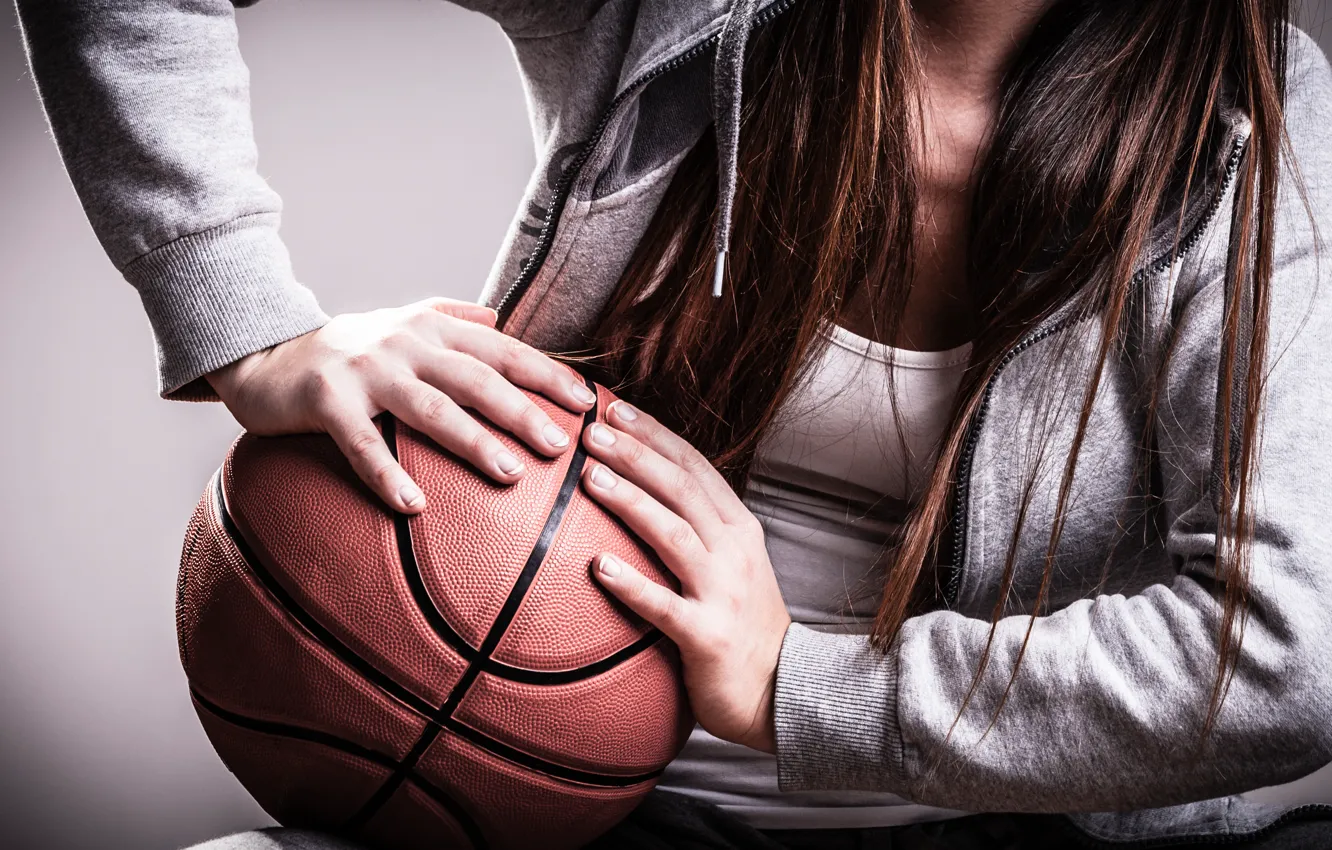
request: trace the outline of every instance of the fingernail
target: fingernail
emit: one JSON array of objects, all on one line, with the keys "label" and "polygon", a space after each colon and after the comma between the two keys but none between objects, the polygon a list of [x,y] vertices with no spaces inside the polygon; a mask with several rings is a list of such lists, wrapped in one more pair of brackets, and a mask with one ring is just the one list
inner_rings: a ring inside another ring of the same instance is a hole
[{"label": "fingernail", "polygon": [[569,443],[569,436],[561,429],[553,423],[547,423],[542,430],[543,437],[549,444],[555,447],[563,447]]},{"label": "fingernail", "polygon": [[398,494],[403,503],[410,508],[415,508],[419,506],[423,503],[424,499],[423,493],[418,487],[413,484],[404,484],[398,489]]},{"label": "fingernail", "polygon": [[621,563],[618,559],[610,555],[604,554],[599,558],[598,569],[603,575],[609,578],[617,578],[621,573],[623,568]]},{"label": "fingernail", "polygon": [[590,432],[591,440],[596,444],[602,446],[610,446],[614,444],[616,439],[613,433],[606,427],[598,423],[594,423],[591,427]]},{"label": "fingernail", "polygon": [[617,400],[611,406],[617,417],[624,421],[632,421],[638,418],[638,412],[629,404],[621,400]]},{"label": "fingernail", "polygon": [[593,470],[591,474],[591,482],[596,486],[605,489],[613,488],[617,482],[617,477],[602,465],[597,465]]},{"label": "fingernail", "polygon": [[500,451],[495,455],[496,463],[501,471],[507,474],[514,474],[521,470],[522,464],[520,460],[512,454],[506,451]]},{"label": "fingernail", "polygon": [[596,402],[596,395],[584,384],[580,382],[576,382],[572,384],[572,393],[577,400],[585,404],[591,404]]}]

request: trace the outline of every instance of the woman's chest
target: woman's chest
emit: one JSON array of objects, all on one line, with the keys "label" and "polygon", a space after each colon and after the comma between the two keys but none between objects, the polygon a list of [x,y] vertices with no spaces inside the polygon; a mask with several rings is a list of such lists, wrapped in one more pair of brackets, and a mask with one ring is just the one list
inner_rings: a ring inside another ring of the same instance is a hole
[{"label": "woman's chest", "polygon": [[970,356],[969,344],[942,353],[892,349],[830,324],[823,327],[822,346],[785,402],[758,449],[744,501],[764,526],[768,553],[793,619],[805,625],[863,630],[877,609],[885,572],[912,506],[931,474],[940,439],[949,425],[954,397]]}]

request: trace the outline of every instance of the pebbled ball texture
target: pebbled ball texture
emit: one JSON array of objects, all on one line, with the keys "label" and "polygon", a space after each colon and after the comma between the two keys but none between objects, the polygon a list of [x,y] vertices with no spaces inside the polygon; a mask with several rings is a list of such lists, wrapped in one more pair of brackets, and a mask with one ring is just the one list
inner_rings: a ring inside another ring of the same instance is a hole
[{"label": "pebbled ball texture", "polygon": [[388,511],[358,480],[331,440],[322,436],[240,437],[194,512],[186,537],[177,593],[177,623],[181,656],[200,721],[222,760],[279,823],[343,834],[382,850],[581,847],[630,812],[682,746],[692,724],[672,645],[604,594],[590,574],[591,560],[601,550],[613,551],[662,584],[674,583],[667,570],[623,525],[585,496],[578,475],[586,459],[576,437],[615,397],[599,386],[597,407],[582,417],[531,393],[531,398],[576,439],[560,459],[537,456],[503,432],[491,429],[528,467],[523,480],[512,486],[495,485],[415,431],[386,416],[381,421],[385,439],[430,500],[426,512],[411,518]]}]

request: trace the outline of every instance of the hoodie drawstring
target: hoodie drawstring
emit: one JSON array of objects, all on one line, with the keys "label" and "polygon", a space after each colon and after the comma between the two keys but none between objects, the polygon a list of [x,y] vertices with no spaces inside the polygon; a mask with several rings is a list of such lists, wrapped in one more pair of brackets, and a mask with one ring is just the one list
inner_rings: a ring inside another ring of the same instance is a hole
[{"label": "hoodie drawstring", "polygon": [[737,184],[738,154],[742,98],[742,73],[747,43],[759,0],[735,0],[721,31],[714,63],[712,85],[712,99],[718,154],[718,219],[715,233],[716,253],[713,286],[713,297],[721,296],[732,226],[732,217]]}]

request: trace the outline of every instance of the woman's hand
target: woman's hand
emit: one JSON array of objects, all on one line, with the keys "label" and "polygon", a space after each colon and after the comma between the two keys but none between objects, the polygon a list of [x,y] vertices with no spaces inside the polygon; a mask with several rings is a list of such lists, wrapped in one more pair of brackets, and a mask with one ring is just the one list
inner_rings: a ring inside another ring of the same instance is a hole
[{"label": "woman's hand", "polygon": [[335,317],[323,328],[253,354],[206,376],[242,427],[259,434],[326,432],[334,439],[360,477],[394,510],[415,514],[425,508],[425,496],[391,454],[371,418],[386,410],[500,483],[513,483],[523,476],[523,464],[463,408],[472,408],[544,456],[557,456],[568,448],[571,438],[517,387],[530,389],[575,412],[586,411],[596,399],[574,372],[538,351],[494,329],[496,312],[480,305],[436,297],[404,307]]},{"label": "woman's hand", "polygon": [[761,525],[708,460],[683,439],[623,401],[615,401],[606,412],[612,427],[593,423],[581,437],[590,455],[601,462],[588,464],[582,475],[587,491],[652,547],[681,583],[680,595],[655,583],[609,553],[600,554],[593,571],[610,593],[677,643],[693,713],[703,728],[717,737],[768,752],[774,752],[773,699],[777,661],[790,620],[767,555]]}]

